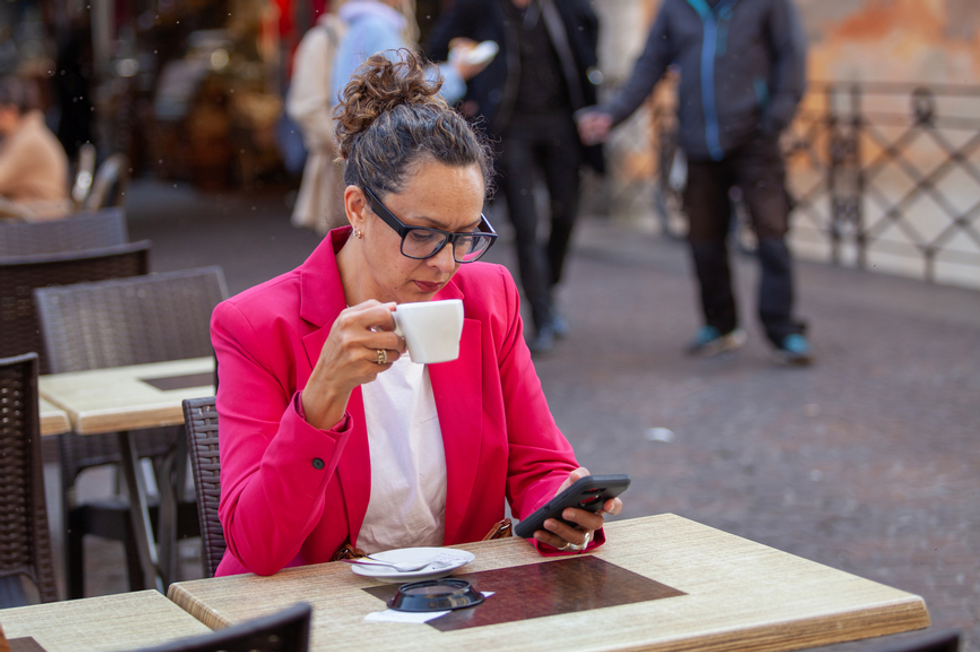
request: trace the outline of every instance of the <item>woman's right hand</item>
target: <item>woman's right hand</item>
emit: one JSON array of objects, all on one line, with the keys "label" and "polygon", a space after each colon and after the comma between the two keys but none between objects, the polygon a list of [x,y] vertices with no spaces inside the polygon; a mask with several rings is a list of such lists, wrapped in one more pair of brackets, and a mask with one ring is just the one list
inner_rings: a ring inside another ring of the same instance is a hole
[{"label": "woman's right hand", "polygon": [[329,429],[342,419],[351,393],[355,387],[374,380],[380,372],[388,369],[406,350],[405,340],[394,332],[395,324],[392,314],[396,307],[394,302],[384,304],[372,299],[342,311],[332,326],[306,387],[302,391],[301,399],[307,422],[319,429]]}]

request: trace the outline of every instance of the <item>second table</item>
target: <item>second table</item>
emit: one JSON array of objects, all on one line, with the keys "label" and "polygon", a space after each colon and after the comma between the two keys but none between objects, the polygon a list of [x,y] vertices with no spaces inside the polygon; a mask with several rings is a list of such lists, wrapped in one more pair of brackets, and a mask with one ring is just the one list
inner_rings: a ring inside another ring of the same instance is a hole
[{"label": "second table", "polygon": [[[154,427],[178,425],[183,423],[182,403],[184,399],[213,395],[214,359],[210,357],[47,375],[39,377],[40,397],[66,412],[75,434],[84,435],[118,432],[123,470],[131,506],[131,511],[146,587],[163,591],[169,582],[170,568],[159,564],[155,538],[150,523],[146,494],[146,484],[133,442],[132,431]],[[170,515],[162,519],[161,538],[165,550],[160,556],[167,560],[171,558],[175,538],[172,521],[176,512],[174,491],[170,486],[160,486],[161,508]]]}]

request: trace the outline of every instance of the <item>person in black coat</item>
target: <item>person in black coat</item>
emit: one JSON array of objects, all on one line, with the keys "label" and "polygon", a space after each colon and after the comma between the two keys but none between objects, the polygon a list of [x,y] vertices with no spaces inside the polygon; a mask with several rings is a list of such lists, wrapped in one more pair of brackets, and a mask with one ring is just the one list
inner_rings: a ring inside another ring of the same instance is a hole
[{"label": "person in black coat", "polygon": [[[453,38],[462,37],[478,41],[493,40],[501,50],[483,72],[468,81],[467,92],[458,107],[464,115],[477,121],[496,145],[497,183],[506,200],[510,218],[514,226],[521,283],[530,308],[535,332],[528,344],[533,352],[546,352],[569,328],[554,308],[554,288],[560,280],[578,209],[581,165],[587,162],[600,172],[604,171],[600,147],[585,147],[579,138],[573,115],[578,109],[595,104],[601,76],[597,68],[598,20],[588,0],[455,0],[434,26],[426,54],[437,61],[449,58]],[[550,198],[550,234],[546,244],[537,241],[538,219],[534,190],[537,176],[545,182]]]}]

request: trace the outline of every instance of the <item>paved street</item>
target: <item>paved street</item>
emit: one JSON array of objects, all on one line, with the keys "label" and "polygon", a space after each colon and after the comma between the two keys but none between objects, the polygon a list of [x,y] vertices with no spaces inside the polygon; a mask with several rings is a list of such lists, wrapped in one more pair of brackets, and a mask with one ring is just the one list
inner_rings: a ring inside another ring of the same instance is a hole
[{"label": "paved street", "polygon": [[[580,462],[596,473],[629,472],[634,484],[624,496],[626,518],[669,511],[827,565],[924,596],[936,626],[960,628],[968,638],[963,650],[980,650],[980,292],[812,263],[798,265],[799,312],[809,320],[818,364],[808,370],[777,367],[753,316],[756,269],[751,259],[740,259],[736,271],[749,343],[735,354],[722,359],[692,360],[680,352],[696,328],[695,295],[684,248],[611,220],[585,218],[579,230],[559,303],[573,329],[567,339],[535,361],[556,419],[576,449]],[[161,271],[215,264],[222,265],[233,294],[299,264],[319,241],[315,234],[291,228],[281,194],[201,194],[183,186],[141,181],[129,189],[128,206],[131,239],[152,238],[151,269]],[[91,585],[92,593],[126,590],[116,547],[92,545],[104,577]],[[489,257],[516,270],[510,242],[502,241]],[[194,544],[185,544],[185,576],[200,574]]]}]

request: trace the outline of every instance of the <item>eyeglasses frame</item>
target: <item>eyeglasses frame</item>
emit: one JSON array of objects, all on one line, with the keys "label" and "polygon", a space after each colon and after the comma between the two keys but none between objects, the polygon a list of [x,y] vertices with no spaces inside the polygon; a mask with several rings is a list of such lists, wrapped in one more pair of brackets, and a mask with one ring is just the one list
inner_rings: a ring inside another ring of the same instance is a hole
[{"label": "eyeglasses frame", "polygon": [[[446,245],[451,243],[454,261],[461,264],[476,262],[486,254],[496,241],[498,235],[485,215],[481,213],[480,231],[470,232],[453,232],[426,227],[419,227],[406,225],[400,220],[387,208],[370,188],[363,186],[362,188],[367,196],[372,210],[381,220],[398,233],[401,239],[400,251],[402,255],[415,260],[425,260],[436,256],[444,249]],[[404,252],[404,244],[406,236],[413,230],[423,230],[440,234],[447,236],[441,245],[432,253],[424,257],[410,256]],[[485,250],[480,253],[479,257],[468,261],[459,261],[455,255],[455,245],[458,238],[471,236],[475,235],[490,236],[490,242]],[[487,231],[481,230],[485,226]]]}]

